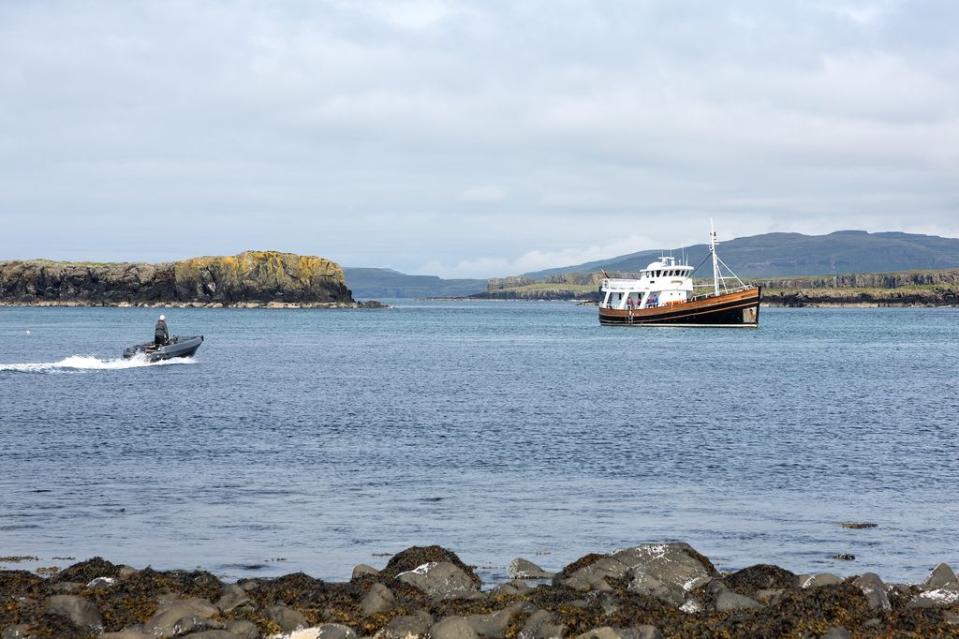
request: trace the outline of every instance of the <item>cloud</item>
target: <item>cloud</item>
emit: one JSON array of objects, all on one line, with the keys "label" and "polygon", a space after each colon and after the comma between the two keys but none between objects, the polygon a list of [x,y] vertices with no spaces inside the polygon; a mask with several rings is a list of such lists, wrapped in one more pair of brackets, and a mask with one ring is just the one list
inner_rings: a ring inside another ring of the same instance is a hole
[{"label": "cloud", "polygon": [[473,203],[494,203],[503,201],[507,194],[505,190],[495,185],[486,185],[468,188],[460,194],[460,200]]},{"label": "cloud", "polygon": [[452,264],[430,261],[420,266],[417,272],[421,274],[429,274],[442,273],[448,277],[481,278],[493,275],[519,274],[561,266],[572,265],[616,256],[637,251],[636,246],[649,246],[652,241],[649,237],[635,236],[628,236],[607,244],[582,247],[572,247],[554,251],[532,250],[515,257],[484,257],[462,260]]},{"label": "cloud", "polygon": [[[420,272],[427,263],[454,273],[508,274],[576,260],[635,238],[622,252],[701,241],[706,220],[717,215],[726,233],[747,234],[773,230],[827,231],[858,226],[871,230],[935,230],[959,236],[959,45],[950,26],[959,22],[959,6],[951,2],[650,2],[344,2],[91,2],[81,5],[0,2],[0,119],[0,258],[44,256],[92,259],[164,259],[268,246],[325,255],[351,265],[383,265]],[[158,221],[191,231],[173,236],[151,235]]]}]

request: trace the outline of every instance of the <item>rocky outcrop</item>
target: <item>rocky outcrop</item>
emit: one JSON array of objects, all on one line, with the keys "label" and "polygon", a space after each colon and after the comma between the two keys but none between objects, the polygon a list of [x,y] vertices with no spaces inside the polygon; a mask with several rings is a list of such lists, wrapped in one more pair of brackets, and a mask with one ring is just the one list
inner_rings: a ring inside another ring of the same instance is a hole
[{"label": "rocky outcrop", "polygon": [[0,262],[0,304],[125,306],[132,305],[256,306],[355,306],[339,265],[323,258],[270,251],[248,251],[234,256],[192,258],[176,262],[155,264],[131,263],[71,263],[40,260]]},{"label": "rocky outcrop", "polygon": [[[753,637],[814,638],[959,637],[959,581],[949,566],[939,565],[921,585],[886,584],[872,572],[844,579],[826,574],[802,577],[772,565],[758,565],[723,576],[704,555],[684,543],[637,546],[609,554],[589,554],[566,566],[551,583],[520,587],[518,580],[491,591],[481,590],[478,576],[453,553],[439,546],[413,547],[394,556],[382,570],[364,570],[348,583],[326,582],[298,573],[272,579],[246,579],[227,585],[206,572],[135,570],[94,559],[60,572],[75,581],[39,577],[26,571],[0,571],[0,638],[147,639],[189,637],[199,639],[355,639],[362,636],[377,639],[662,639],[666,637]],[[60,593],[64,584],[72,584],[73,594]]]}]

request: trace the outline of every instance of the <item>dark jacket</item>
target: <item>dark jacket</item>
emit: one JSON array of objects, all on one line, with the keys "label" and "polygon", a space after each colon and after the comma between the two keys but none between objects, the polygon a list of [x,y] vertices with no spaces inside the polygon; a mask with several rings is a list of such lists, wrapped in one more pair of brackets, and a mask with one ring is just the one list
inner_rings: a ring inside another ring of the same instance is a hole
[{"label": "dark jacket", "polygon": [[161,319],[157,321],[155,328],[155,343],[159,344],[163,344],[169,341],[169,335],[167,326],[164,320]]}]

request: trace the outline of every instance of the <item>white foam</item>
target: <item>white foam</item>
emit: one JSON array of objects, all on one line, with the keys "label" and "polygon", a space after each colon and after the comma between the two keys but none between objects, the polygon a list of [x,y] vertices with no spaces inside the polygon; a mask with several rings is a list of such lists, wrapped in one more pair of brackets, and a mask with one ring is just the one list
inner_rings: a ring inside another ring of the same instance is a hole
[{"label": "white foam", "polygon": [[939,589],[924,592],[919,595],[918,599],[934,602],[934,603],[944,605],[950,605],[959,601],[959,590],[954,590],[941,588]]},{"label": "white foam", "polygon": [[683,604],[679,609],[683,612],[688,614],[692,614],[700,612],[703,610],[703,606],[699,601],[694,599],[690,599]]},{"label": "white foam", "polygon": [[146,357],[141,355],[128,359],[119,358],[113,359],[100,359],[94,356],[84,355],[73,355],[55,362],[0,364],[0,372],[7,371],[33,373],[49,373],[100,370],[115,370],[177,364],[188,364],[195,363],[194,358],[178,358],[154,362],[150,362]]}]

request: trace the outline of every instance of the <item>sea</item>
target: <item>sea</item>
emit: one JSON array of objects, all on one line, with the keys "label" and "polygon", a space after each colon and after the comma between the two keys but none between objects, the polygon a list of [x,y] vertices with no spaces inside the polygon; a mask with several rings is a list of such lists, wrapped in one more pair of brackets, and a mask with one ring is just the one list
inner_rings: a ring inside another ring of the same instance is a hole
[{"label": "sea", "polygon": [[[490,584],[505,579],[510,559],[521,555],[553,571],[589,552],[605,552],[648,542],[687,541],[725,571],[768,562],[799,573],[830,572],[845,575],[874,571],[887,580],[920,581],[937,562],[959,563],[959,309],[762,309],[760,329],[599,327],[595,308],[571,303],[393,300],[386,310],[164,309],[172,334],[206,337],[195,358],[155,364],[120,359],[123,347],[151,339],[158,309],[0,307],[0,555],[37,557],[8,567],[64,566],[95,555],[137,567],[207,569],[226,579],[303,571],[324,579],[347,580],[355,563],[383,566],[390,555],[412,545],[439,544],[455,551]],[[843,522],[871,522],[875,528],[846,529]]]}]

